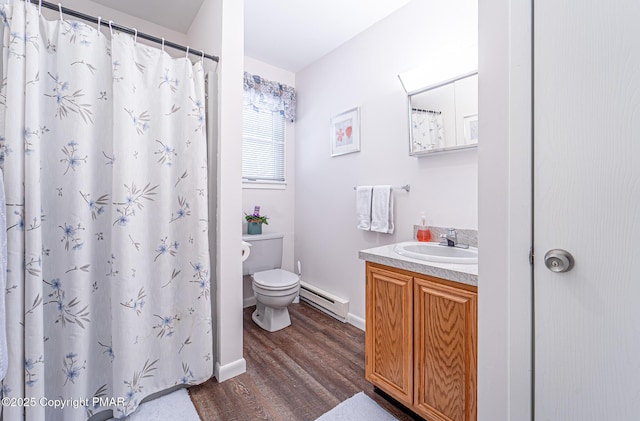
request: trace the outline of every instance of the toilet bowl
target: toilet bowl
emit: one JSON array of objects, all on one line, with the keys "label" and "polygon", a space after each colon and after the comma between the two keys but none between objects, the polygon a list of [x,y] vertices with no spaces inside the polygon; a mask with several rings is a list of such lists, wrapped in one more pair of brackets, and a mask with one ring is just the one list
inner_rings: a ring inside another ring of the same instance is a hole
[{"label": "toilet bowl", "polygon": [[298,297],[300,280],[297,274],[281,269],[283,234],[263,234],[261,235],[249,235],[243,236],[243,240],[251,244],[250,251],[243,263],[243,275],[251,275],[253,294],[256,300],[256,308],[252,315],[252,320],[260,327],[270,332],[274,332],[289,326],[291,322],[287,307]]},{"label": "toilet bowl", "polygon": [[256,300],[256,309],[252,315],[252,320],[260,327],[270,332],[274,332],[289,326],[291,322],[287,307],[291,304],[298,294],[299,290],[299,276],[293,273],[280,269],[274,269],[270,270],[257,272],[252,275],[252,286]]}]

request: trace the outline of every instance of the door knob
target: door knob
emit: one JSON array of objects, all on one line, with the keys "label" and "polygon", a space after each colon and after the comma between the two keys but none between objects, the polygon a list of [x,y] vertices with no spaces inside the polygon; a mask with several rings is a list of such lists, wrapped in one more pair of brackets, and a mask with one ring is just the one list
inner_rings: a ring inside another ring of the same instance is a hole
[{"label": "door knob", "polygon": [[547,252],[544,257],[545,264],[548,269],[554,272],[566,272],[572,269],[574,265],[574,258],[568,251],[560,249],[552,249]]}]

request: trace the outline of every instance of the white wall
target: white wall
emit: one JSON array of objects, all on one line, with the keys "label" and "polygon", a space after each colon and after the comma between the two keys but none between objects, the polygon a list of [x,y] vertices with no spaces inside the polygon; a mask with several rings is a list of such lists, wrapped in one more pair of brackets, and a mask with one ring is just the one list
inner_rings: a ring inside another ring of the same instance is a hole
[{"label": "white wall", "polygon": [[531,420],[531,307],[532,303],[531,270],[528,260],[528,253],[531,242],[531,146],[532,142],[531,111],[531,1],[493,0],[479,0],[479,119],[481,138],[479,149],[479,272],[478,345],[478,420],[513,421]]},{"label": "white wall", "polygon": [[[263,184],[251,184],[247,183],[243,186],[242,203],[243,212],[252,213],[255,205],[261,206],[261,214],[269,216],[269,225],[263,225],[263,233],[284,233],[282,269],[294,271],[294,216],[295,206],[294,202],[295,184],[295,123],[286,122],[285,131],[285,164],[286,184],[277,187],[265,188],[270,186]],[[289,86],[295,87],[295,74],[290,72],[249,57],[245,57],[244,67],[245,71],[272,81],[276,81]],[[243,294],[245,303],[253,305],[254,301],[250,276],[245,276],[244,281]],[[243,233],[247,232],[247,224],[243,221]]]},{"label": "white wall", "polygon": [[241,238],[242,220],[241,159],[243,65],[244,47],[243,2],[235,0],[205,0],[187,34],[190,44],[219,55],[221,59],[218,69],[218,90],[217,171],[217,201],[211,198],[210,205],[217,205],[216,236],[216,280],[214,326],[216,356],[215,377],[221,382],[246,371],[246,364],[243,357],[242,340],[243,330],[242,307]]},{"label": "white wall", "polygon": [[[358,259],[358,250],[410,239],[412,235],[412,225],[418,221],[420,211],[424,210],[430,225],[477,229],[477,151],[473,150],[420,158],[410,157],[408,153],[408,121],[406,96],[397,75],[419,66],[446,66],[440,59],[453,49],[476,55],[477,47],[477,0],[457,0],[450,2],[415,0],[296,75],[298,102],[296,132],[295,259],[302,260],[303,280],[349,300],[352,323],[362,326],[365,313],[365,283],[364,262]],[[400,185],[411,183],[411,192],[395,191],[396,232],[391,235],[361,231],[355,228],[355,196],[353,187],[357,185],[382,184]],[[329,121],[332,116],[354,107],[361,108],[361,152],[331,158],[329,151]]]}]

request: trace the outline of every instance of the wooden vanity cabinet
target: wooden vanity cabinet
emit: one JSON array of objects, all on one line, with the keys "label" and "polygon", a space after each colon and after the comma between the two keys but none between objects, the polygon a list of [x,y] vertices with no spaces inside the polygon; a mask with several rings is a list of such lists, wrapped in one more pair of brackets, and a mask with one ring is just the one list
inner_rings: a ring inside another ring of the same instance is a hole
[{"label": "wooden vanity cabinet", "polygon": [[418,414],[430,420],[476,420],[476,378],[477,346],[477,293],[460,287],[443,284],[436,278],[419,277],[415,276],[413,289],[414,321],[414,408]]},{"label": "wooden vanity cabinet", "polygon": [[445,280],[373,263],[367,262],[365,351],[366,357],[366,379],[419,415],[430,421],[476,421],[477,304],[477,287]]},{"label": "wooden vanity cabinet", "polygon": [[393,272],[373,266],[367,262],[365,350],[366,360],[365,376],[367,380],[379,387],[395,399],[407,406],[411,406],[413,402],[413,315],[412,307],[413,285],[412,276]]}]

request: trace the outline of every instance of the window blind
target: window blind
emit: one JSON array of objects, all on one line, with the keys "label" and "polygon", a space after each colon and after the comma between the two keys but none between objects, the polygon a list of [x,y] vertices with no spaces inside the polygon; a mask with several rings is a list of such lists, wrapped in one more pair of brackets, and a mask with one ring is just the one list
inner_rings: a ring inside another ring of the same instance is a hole
[{"label": "window blind", "polygon": [[243,108],[243,133],[242,172],[243,180],[252,181],[266,181],[285,182],[285,147],[284,140],[285,122],[284,117],[277,111],[259,109],[249,104],[245,104]]}]

